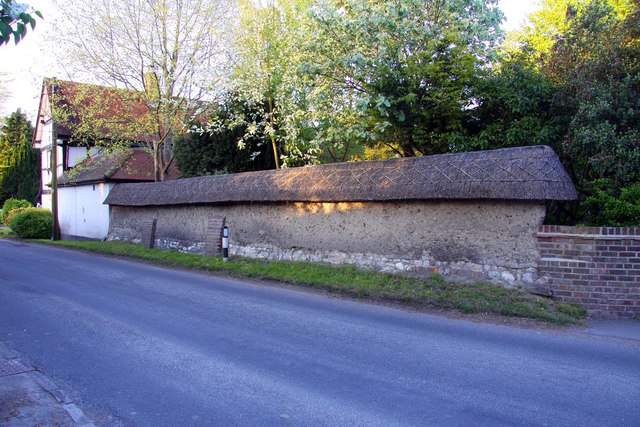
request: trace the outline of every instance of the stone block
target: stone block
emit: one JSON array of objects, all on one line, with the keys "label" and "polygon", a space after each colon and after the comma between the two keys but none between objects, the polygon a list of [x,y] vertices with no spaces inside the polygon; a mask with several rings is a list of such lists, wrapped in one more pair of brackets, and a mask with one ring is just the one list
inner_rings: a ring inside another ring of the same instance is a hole
[{"label": "stone block", "polygon": [[155,246],[157,219],[153,218],[148,220],[143,221],[141,225],[142,227],[142,244],[148,248],[152,248]]}]

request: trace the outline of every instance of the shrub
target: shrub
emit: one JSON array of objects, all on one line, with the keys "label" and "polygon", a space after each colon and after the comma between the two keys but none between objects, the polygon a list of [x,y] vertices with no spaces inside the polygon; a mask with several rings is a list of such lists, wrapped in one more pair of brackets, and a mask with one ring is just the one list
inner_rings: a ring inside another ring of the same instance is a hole
[{"label": "shrub", "polygon": [[6,215],[4,223],[8,226],[10,223],[12,217],[18,213],[31,208],[29,207],[20,207],[10,210]]},{"label": "shrub", "polygon": [[6,200],[2,208],[2,212],[0,214],[0,222],[5,225],[9,225],[8,220],[9,213],[13,210],[19,208],[23,208],[32,207],[33,205],[32,203],[26,200],[20,200],[11,198]]},{"label": "shrub", "polygon": [[28,208],[11,216],[10,228],[15,232],[18,237],[31,239],[38,238],[47,238],[51,236],[52,224],[52,216],[49,210],[41,208]]},{"label": "shrub", "polygon": [[640,182],[620,189],[615,188],[611,180],[605,179],[599,179],[591,183],[591,195],[582,202],[581,207],[584,213],[585,225],[602,226],[635,226],[640,225]]}]

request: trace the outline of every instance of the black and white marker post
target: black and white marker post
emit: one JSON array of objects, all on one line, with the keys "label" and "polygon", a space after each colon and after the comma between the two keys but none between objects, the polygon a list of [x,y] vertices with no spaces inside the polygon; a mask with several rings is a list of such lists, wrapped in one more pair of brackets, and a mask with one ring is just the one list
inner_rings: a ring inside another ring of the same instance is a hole
[{"label": "black and white marker post", "polygon": [[222,245],[223,257],[223,261],[228,261],[229,251],[229,243],[228,239],[229,235],[229,231],[227,226],[224,226],[222,232]]}]

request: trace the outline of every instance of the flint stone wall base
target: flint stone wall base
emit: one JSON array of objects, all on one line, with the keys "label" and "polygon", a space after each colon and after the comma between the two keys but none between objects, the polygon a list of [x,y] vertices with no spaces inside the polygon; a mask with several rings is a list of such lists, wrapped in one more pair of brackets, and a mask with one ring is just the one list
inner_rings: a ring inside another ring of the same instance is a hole
[{"label": "flint stone wall base", "polygon": [[230,246],[230,256],[239,256],[280,261],[296,261],[331,264],[336,265],[353,265],[363,269],[388,273],[408,273],[413,275],[426,276],[437,272],[451,280],[466,281],[484,280],[510,287],[538,288],[544,291],[546,280],[537,278],[537,268],[531,267],[518,269],[508,268],[492,265],[483,265],[471,262],[456,262],[438,261],[426,254],[419,259],[397,258],[391,258],[371,253],[349,253],[338,251],[319,251],[300,248],[282,249],[272,245],[262,245],[256,246],[246,246],[234,245]]}]

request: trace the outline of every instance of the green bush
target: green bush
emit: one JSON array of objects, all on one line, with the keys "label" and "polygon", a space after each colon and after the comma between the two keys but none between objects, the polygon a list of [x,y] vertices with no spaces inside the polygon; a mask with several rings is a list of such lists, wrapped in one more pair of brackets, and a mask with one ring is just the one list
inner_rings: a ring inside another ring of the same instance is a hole
[{"label": "green bush", "polygon": [[10,210],[6,215],[4,223],[8,226],[10,223],[12,217],[18,213],[31,208],[29,207],[20,207]]},{"label": "green bush", "polygon": [[611,180],[605,179],[600,179],[591,182],[591,195],[586,198],[581,204],[581,208],[585,219],[585,225],[602,226],[636,226],[640,225],[640,183],[636,183],[632,185],[619,189],[615,188]]},{"label": "green bush", "polygon": [[8,220],[9,213],[13,210],[18,208],[22,208],[33,207],[32,203],[26,200],[20,200],[11,198],[6,200],[2,208],[2,212],[0,214],[0,222],[5,225],[9,225]]},{"label": "green bush", "polygon": [[9,225],[18,237],[31,239],[42,238],[47,238],[51,236],[52,224],[52,216],[49,210],[41,208],[28,208],[11,216],[11,220]]}]

